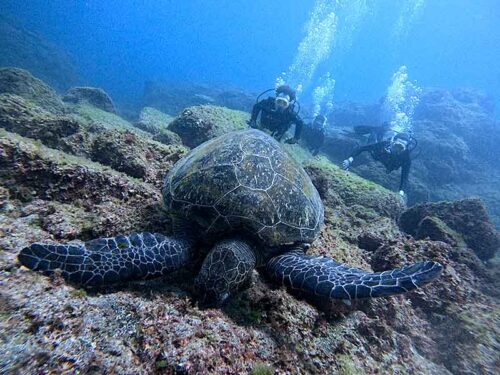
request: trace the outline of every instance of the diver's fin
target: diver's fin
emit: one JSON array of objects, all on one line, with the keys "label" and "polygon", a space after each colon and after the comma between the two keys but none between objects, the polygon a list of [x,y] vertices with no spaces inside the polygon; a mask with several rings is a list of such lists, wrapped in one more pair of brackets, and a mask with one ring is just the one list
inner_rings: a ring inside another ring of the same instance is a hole
[{"label": "diver's fin", "polygon": [[299,290],[313,296],[326,297],[332,299],[352,300],[353,299],[388,296],[408,292],[424,285],[437,278],[443,269],[442,265],[436,262],[426,261],[396,269],[379,273],[371,273],[355,268],[351,268],[327,257],[317,256],[308,256],[300,251],[294,251],[272,258],[267,265],[267,269],[272,278],[293,289]]},{"label": "diver's fin", "polygon": [[21,264],[33,270],[42,272],[48,275],[59,269],[63,277],[69,282],[85,286],[99,286],[113,284],[126,281],[152,278],[164,275],[185,265],[189,259],[189,242],[167,237],[160,234],[142,233],[135,233],[130,235],[96,239],[82,244],[57,244],[35,243],[23,249],[18,257]]}]

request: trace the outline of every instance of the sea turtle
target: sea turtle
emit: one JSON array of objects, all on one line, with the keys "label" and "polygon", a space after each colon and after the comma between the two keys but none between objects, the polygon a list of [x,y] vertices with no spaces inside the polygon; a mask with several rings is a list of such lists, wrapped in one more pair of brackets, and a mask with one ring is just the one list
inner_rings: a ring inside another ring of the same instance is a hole
[{"label": "sea turtle", "polygon": [[324,219],[324,208],[318,192],[302,167],[291,158],[273,138],[258,130],[245,130],[227,134],[206,142],[193,150],[185,157],[176,163],[164,180],[163,199],[172,216],[174,227],[172,236],[148,233],[139,233],[92,240],[82,244],[56,244],[34,243],[20,252],[19,259],[24,266],[49,274],[58,268],[67,281],[86,286],[98,286],[161,276],[187,265],[200,250],[200,240],[212,245],[194,282],[201,301],[219,306],[236,292],[249,285],[253,269],[260,266],[274,280],[310,295],[326,298],[347,300],[391,295],[410,291],[436,278],[443,268],[438,262],[426,261],[382,273],[371,273],[341,264],[327,257],[306,255],[305,251],[319,235]]}]

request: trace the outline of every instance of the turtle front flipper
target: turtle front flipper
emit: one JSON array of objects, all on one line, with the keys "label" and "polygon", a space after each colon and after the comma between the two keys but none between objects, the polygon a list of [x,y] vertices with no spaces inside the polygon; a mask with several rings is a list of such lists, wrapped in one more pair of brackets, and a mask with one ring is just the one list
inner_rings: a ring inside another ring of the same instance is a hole
[{"label": "turtle front flipper", "polygon": [[250,285],[252,272],[256,265],[257,261],[254,251],[246,242],[238,240],[224,240],[217,243],[208,254],[203,263],[200,271],[195,281],[195,289],[200,301],[203,305],[214,306],[219,306],[225,303],[232,294]]},{"label": "turtle front flipper", "polygon": [[275,280],[293,289],[299,290],[313,296],[347,300],[365,298],[388,296],[408,292],[424,285],[437,278],[443,269],[442,265],[436,262],[428,261],[418,263],[400,268],[379,273],[370,273],[356,268],[352,268],[337,262],[327,257],[319,256],[307,256],[301,251],[294,251],[272,258],[267,265],[267,271]]},{"label": "turtle front flipper", "polygon": [[63,277],[69,282],[85,286],[100,286],[114,284],[119,282],[152,278],[164,275],[185,265],[190,257],[190,242],[185,240],[167,237],[160,234],[142,233],[135,233],[130,235],[96,239],[80,244],[55,244],[35,243],[23,249],[18,257],[21,264],[33,270],[42,272],[48,275],[59,269]]}]

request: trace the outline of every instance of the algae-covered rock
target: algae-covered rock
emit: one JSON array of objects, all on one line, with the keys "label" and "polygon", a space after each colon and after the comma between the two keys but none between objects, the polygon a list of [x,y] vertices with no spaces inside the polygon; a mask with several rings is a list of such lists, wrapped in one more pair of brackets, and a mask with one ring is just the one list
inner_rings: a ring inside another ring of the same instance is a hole
[{"label": "algae-covered rock", "polygon": [[246,129],[247,125],[247,120],[249,120],[249,114],[244,112],[233,110],[227,108],[207,105],[202,105],[188,108],[169,125],[168,129],[178,134],[181,138],[184,145],[193,148],[208,140],[231,131]]},{"label": "algae-covered rock", "polygon": [[36,78],[29,72],[23,69],[6,67],[7,68],[0,68],[0,93],[12,94],[20,96],[34,103],[47,111],[54,113],[62,113],[66,110],[64,104],[53,89],[51,88],[42,81]]},{"label": "algae-covered rock", "polygon": [[40,140],[51,147],[55,147],[59,142],[61,138],[69,136],[76,133],[80,130],[80,125],[74,118],[64,115],[57,115],[47,111],[34,103],[20,96],[9,94],[0,94],[0,127],[12,132],[28,137]]},{"label": "algae-covered rock", "polygon": [[411,338],[416,349],[429,361],[443,365],[453,374],[475,373],[478,368],[484,369],[484,373],[494,373],[496,344],[494,337],[499,335],[498,314],[498,283],[489,269],[470,251],[441,242],[410,240],[388,244],[378,249],[372,258],[371,262],[373,269],[378,270],[415,260],[425,256],[441,262],[444,266],[441,282],[431,286],[425,293],[413,293],[408,299],[412,309],[401,315],[389,307],[376,304],[369,308],[371,314],[378,316],[387,321],[393,319],[390,325],[399,329]]},{"label": "algae-covered rock", "polygon": [[347,206],[361,206],[367,209],[372,209],[379,215],[392,218],[396,218],[404,211],[404,205],[397,195],[376,184],[345,171],[324,159],[315,159],[305,165],[306,170],[311,177],[324,201],[334,203],[340,201]]},{"label": "algae-covered rock", "polygon": [[103,110],[87,103],[83,103],[81,104],[73,105],[69,107],[72,113],[76,115],[84,122],[88,124],[96,124],[109,129],[114,129],[129,130],[138,133],[142,133],[147,136],[149,135],[132,125],[133,124],[116,114],[109,112]]},{"label": "algae-covered rock", "polygon": [[131,132],[115,132],[113,135],[106,131],[96,135],[93,140],[90,158],[103,164],[108,165],[117,170],[125,173],[133,177],[140,178],[150,181],[161,181],[166,172],[166,168],[179,159],[186,149],[181,148],[170,148],[157,143],[146,140]]},{"label": "algae-covered rock", "polygon": [[1,167],[1,174],[2,184],[12,191],[10,195],[14,198],[19,197],[17,192],[20,187],[30,190],[32,196],[48,200],[55,200],[69,204],[76,197],[90,199],[94,202],[99,202],[109,197],[122,198],[137,194],[151,196],[151,187],[145,188],[135,182],[135,189],[130,185],[130,181],[117,172],[84,158],[74,156],[44,146],[38,142],[5,131],[0,137],[0,148],[2,152]]},{"label": "algae-covered rock", "polygon": [[437,236],[429,231],[429,220],[425,217],[436,217],[459,234],[467,244],[481,259],[486,260],[492,258],[500,247],[500,235],[491,222],[482,201],[478,199],[465,199],[457,202],[445,202],[421,204],[413,207],[402,214],[400,221],[401,227],[407,232],[414,235],[420,234],[421,238],[424,234],[431,236]]},{"label": "algae-covered rock", "polygon": [[[405,208],[397,195],[375,184],[344,171],[331,163],[325,158],[321,157],[306,161],[304,167],[318,191],[325,205],[325,227],[322,233],[322,237],[318,241],[319,253],[330,256],[337,260],[367,268],[366,256],[361,249],[367,249],[374,250],[389,241],[400,236],[397,224],[395,220]],[[367,237],[376,238],[376,246],[370,240],[362,242]]]},{"label": "algae-covered rock", "polygon": [[116,114],[116,110],[113,102],[107,93],[103,90],[99,88],[91,87],[74,87],[69,90],[63,97],[63,101],[74,104],[82,104],[86,103],[91,105],[104,111]]},{"label": "algae-covered rock", "polygon": [[177,133],[174,133],[174,132],[164,128],[162,128],[158,133],[153,136],[154,140],[167,145],[181,145],[182,141],[180,137]]},{"label": "algae-covered rock", "polygon": [[[91,160],[111,167],[118,171],[124,172],[133,177],[140,178],[158,185],[166,172],[166,168],[179,159],[187,150],[175,142],[175,135],[170,145],[162,145],[136,133],[141,132],[122,120],[116,128],[113,122],[96,122],[74,115],[59,115],[48,112],[27,100],[15,95],[5,94],[0,94],[0,127],[8,131],[27,137],[35,139],[47,146],[64,151],[70,154],[86,157]],[[98,112],[114,119],[119,117],[113,114],[92,107],[92,113]]]},{"label": "algae-covered rock", "polygon": [[171,123],[174,118],[154,108],[150,107],[145,107],[140,111],[139,119],[135,125],[138,128],[154,135],[158,134],[162,129],[166,129],[169,124]]},{"label": "algae-covered rock", "polygon": [[448,225],[438,218],[433,216],[425,216],[420,222],[416,233],[415,234],[415,238],[420,239],[429,239],[435,241],[439,241],[447,243],[451,245],[459,245],[463,241],[460,235],[456,232],[451,229]]}]

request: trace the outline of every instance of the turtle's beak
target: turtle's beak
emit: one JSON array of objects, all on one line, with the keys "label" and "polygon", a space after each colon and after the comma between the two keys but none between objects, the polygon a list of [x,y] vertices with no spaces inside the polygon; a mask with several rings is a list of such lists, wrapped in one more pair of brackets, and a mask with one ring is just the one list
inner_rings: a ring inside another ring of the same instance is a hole
[{"label": "turtle's beak", "polygon": [[213,290],[197,290],[198,297],[198,301],[201,307],[220,307],[226,304],[229,300],[230,294],[229,292],[217,293]]}]

